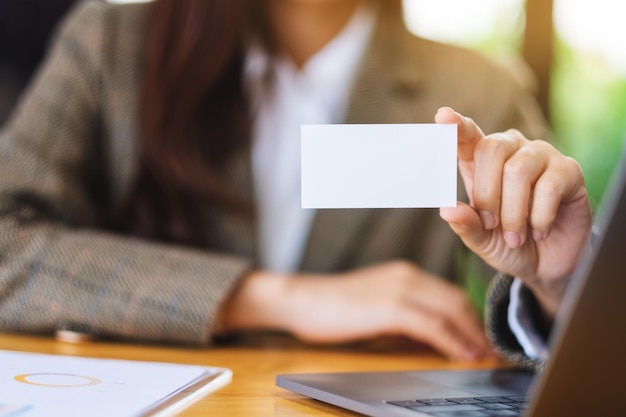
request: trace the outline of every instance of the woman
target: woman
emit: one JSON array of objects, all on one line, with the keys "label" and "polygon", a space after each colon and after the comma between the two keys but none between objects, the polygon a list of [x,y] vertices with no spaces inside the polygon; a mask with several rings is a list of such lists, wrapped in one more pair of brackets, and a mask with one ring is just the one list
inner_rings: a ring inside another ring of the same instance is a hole
[{"label": "woman", "polygon": [[[387,335],[403,335],[428,344],[452,358],[479,358],[490,351],[477,317],[464,293],[448,280],[458,279],[452,265],[459,240],[436,212],[424,210],[346,210],[310,212],[300,211],[297,166],[300,123],[382,123],[429,122],[442,104],[474,118],[489,133],[515,127],[532,136],[543,135],[543,124],[530,97],[508,73],[470,52],[412,37],[401,25],[400,2],[271,0],[259,1],[158,0],[152,3],[119,6],[88,0],[67,19],[40,74],[1,137],[0,189],[2,262],[0,311],[4,330],[47,332],[69,324],[87,329],[95,335],[131,339],[205,344],[224,332],[260,329],[287,331],[304,340],[325,343],[343,342]],[[514,132],[484,137],[476,125],[448,109],[441,109],[436,120],[460,125],[461,170],[473,204],[441,212],[469,247],[501,271],[535,283],[540,304],[552,307],[560,293],[544,298],[534,256],[528,270],[519,266],[537,247],[525,234],[534,212],[504,209],[529,205],[534,187],[504,193],[491,178],[507,178],[506,161],[541,162],[531,173],[523,169],[513,174],[513,191],[521,184],[536,184],[545,172],[550,183],[569,191],[554,198],[541,194],[534,205],[546,203],[536,238],[546,238],[560,208],[576,196],[576,210],[583,214],[578,228],[567,231],[570,243],[558,273],[569,271],[587,233],[584,185],[579,167],[543,142],[531,142]],[[489,245],[470,233],[479,225],[489,232]],[[474,154],[484,160],[474,169]],[[503,234],[501,225],[514,229]]]}]

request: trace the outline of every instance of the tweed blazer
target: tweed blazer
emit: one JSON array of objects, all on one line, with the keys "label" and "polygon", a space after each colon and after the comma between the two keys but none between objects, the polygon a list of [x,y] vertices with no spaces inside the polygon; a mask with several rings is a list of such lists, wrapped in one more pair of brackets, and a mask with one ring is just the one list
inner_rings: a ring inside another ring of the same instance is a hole
[{"label": "tweed blazer", "polygon": [[[213,207],[205,207],[213,244],[207,251],[148,241],[107,231],[102,220],[128,190],[138,164],[136,115],[147,4],[115,5],[93,0],[81,1],[60,26],[44,64],[0,135],[0,331],[51,332],[68,324],[82,326],[96,335],[126,339],[194,344],[209,344],[218,307],[242,275],[257,265],[255,218],[244,217]],[[356,80],[346,118],[346,123],[431,123],[438,107],[446,105],[474,118],[486,133],[516,127],[531,137],[545,136],[545,125],[532,96],[512,73],[475,53],[415,37],[401,23],[382,12]],[[320,273],[341,271],[395,259],[407,259],[447,279],[457,279],[453,259],[461,244],[435,210],[400,209],[320,210],[316,216],[299,269]],[[248,147],[226,163],[219,176],[230,188],[253,204],[250,155]]]}]

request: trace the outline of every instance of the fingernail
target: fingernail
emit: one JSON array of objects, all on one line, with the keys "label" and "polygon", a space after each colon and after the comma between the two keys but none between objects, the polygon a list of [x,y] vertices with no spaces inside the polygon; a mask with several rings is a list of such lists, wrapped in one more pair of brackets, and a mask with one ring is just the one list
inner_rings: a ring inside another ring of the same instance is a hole
[{"label": "fingernail", "polygon": [[495,219],[491,212],[487,211],[479,211],[479,215],[482,221],[484,229],[489,230],[494,228],[495,226]]},{"label": "fingernail", "polygon": [[516,248],[520,246],[521,244],[521,238],[519,234],[514,232],[507,231],[505,232],[504,233],[504,238],[507,244],[510,248]]},{"label": "fingernail", "polygon": [[536,241],[540,241],[544,240],[544,236],[542,232],[535,230],[533,230],[532,233],[533,239]]}]

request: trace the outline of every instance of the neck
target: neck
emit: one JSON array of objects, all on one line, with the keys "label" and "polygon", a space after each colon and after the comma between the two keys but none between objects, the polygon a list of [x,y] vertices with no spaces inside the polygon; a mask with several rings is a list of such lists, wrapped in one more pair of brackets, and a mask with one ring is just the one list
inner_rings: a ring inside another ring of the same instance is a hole
[{"label": "neck", "polygon": [[268,34],[275,50],[286,55],[300,68],[316,53],[338,35],[364,0],[319,0],[313,1],[291,0],[265,0],[264,4],[267,21]]}]

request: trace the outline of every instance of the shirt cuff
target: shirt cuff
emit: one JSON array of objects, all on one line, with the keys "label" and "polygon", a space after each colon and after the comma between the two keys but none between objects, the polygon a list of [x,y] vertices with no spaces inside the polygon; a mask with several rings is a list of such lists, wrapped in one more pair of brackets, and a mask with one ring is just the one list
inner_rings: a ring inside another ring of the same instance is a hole
[{"label": "shirt cuff", "polygon": [[535,327],[532,320],[532,315],[529,309],[528,303],[523,300],[522,293],[523,285],[520,279],[515,278],[510,289],[510,302],[508,307],[507,316],[508,324],[513,334],[528,357],[544,361],[548,359],[549,352],[547,342]]}]

